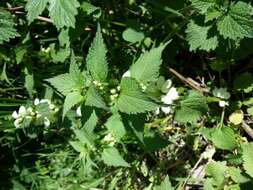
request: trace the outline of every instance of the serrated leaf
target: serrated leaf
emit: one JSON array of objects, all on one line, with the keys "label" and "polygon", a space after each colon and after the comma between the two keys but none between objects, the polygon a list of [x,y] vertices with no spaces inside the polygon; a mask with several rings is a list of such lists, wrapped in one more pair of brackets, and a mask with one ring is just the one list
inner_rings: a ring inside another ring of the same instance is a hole
[{"label": "serrated leaf", "polygon": [[205,23],[209,21],[211,21],[220,17],[221,15],[222,17],[222,12],[221,11],[216,9],[217,8],[212,8],[208,9],[206,14],[205,15]]},{"label": "serrated leaf", "polygon": [[98,93],[95,88],[94,85],[91,85],[88,90],[86,94],[86,98],[85,105],[89,106],[94,107],[105,109],[107,109],[107,107],[102,97]]},{"label": "serrated leaf", "polygon": [[143,113],[149,111],[155,110],[156,109],[158,105],[153,101],[145,94],[142,91],[142,90],[137,81],[131,78],[126,77],[122,79],[120,86],[121,91],[118,99],[116,104],[118,109],[122,112],[130,114]]},{"label": "serrated leaf", "polygon": [[215,6],[216,4],[216,0],[190,0],[193,7],[200,11],[201,14],[205,14],[209,8],[211,8]]},{"label": "serrated leaf", "polygon": [[3,44],[3,42],[9,42],[10,39],[20,36],[17,31],[14,27],[14,22],[13,22],[11,14],[7,11],[0,8],[0,44]]},{"label": "serrated leaf", "polygon": [[87,13],[87,15],[89,15],[99,10],[100,10],[100,8],[93,5],[88,2],[82,2],[81,6],[80,7],[83,11]]},{"label": "serrated leaf", "polygon": [[118,114],[113,114],[108,120],[105,125],[113,136],[117,141],[120,141],[122,137],[126,134],[126,130],[123,123],[121,119],[121,116],[117,113]]},{"label": "serrated leaf", "polygon": [[108,67],[106,57],[107,50],[105,45],[103,39],[100,27],[100,25],[98,24],[96,36],[92,43],[90,49],[89,47],[89,52],[86,59],[87,69],[90,73],[94,80],[105,82],[107,77],[108,71]]},{"label": "serrated leaf", "polygon": [[77,9],[80,5],[78,1],[76,0],[50,0],[49,11],[49,15],[51,19],[52,19],[54,24],[57,28],[58,29],[65,27],[70,27],[75,28],[75,20],[76,22],[75,16],[77,15],[78,11]]},{"label": "serrated leaf", "polygon": [[208,164],[205,169],[207,175],[211,177],[212,177],[212,179],[213,183],[217,185],[217,186],[221,185],[224,181],[225,180],[225,176],[224,173],[225,173],[227,169],[226,162],[212,162]]},{"label": "serrated leaf", "polygon": [[85,130],[75,129],[74,132],[76,136],[80,142],[91,147],[95,146],[94,145],[94,142],[92,136],[88,134]]},{"label": "serrated leaf", "polygon": [[102,159],[106,165],[107,164],[109,166],[117,166],[130,167],[130,166],[122,157],[117,149],[113,147],[108,147],[110,148],[105,148],[102,153]]},{"label": "serrated leaf", "polygon": [[143,53],[136,62],[130,67],[131,77],[135,78],[136,80],[140,82],[145,83],[152,81],[156,81],[156,80],[159,76],[159,72],[160,66],[162,62],[161,57],[164,49],[168,43],[165,44],[160,46],[156,48],[154,48],[149,51]]},{"label": "serrated leaf", "polygon": [[246,171],[246,173],[250,175],[252,178],[253,176],[253,143],[246,143],[248,144],[243,144],[242,146],[243,152],[242,156],[243,160],[244,161],[243,166]]},{"label": "serrated leaf", "polygon": [[202,95],[195,91],[190,91],[189,95],[183,100],[180,102],[180,106],[178,110],[176,112],[175,119],[179,122],[185,123],[189,122],[190,123],[194,123],[202,116],[207,113],[208,109],[207,103],[206,102],[206,98]]},{"label": "serrated leaf", "polygon": [[253,36],[253,20],[251,16],[252,7],[248,4],[244,2],[240,1],[236,3],[231,5],[227,15],[224,16],[220,18],[220,19],[217,23],[217,28],[219,32],[225,39],[227,38],[235,40],[238,39],[242,39],[246,37],[252,38]]},{"label": "serrated leaf", "polygon": [[217,148],[225,150],[233,150],[236,146],[237,148],[237,144],[234,131],[231,128],[227,127],[222,127],[220,128],[216,128],[212,134],[211,136],[212,141]]},{"label": "serrated leaf", "polygon": [[95,111],[93,111],[89,118],[85,123],[83,126],[83,130],[84,128],[85,130],[88,134],[92,134],[97,124],[98,120],[98,118]]},{"label": "serrated leaf", "polygon": [[214,50],[217,48],[218,44],[218,40],[217,36],[211,36],[209,33],[211,26],[200,26],[196,24],[192,19],[187,26],[186,33],[187,34],[186,39],[188,42],[190,46],[190,51],[193,51],[198,49],[207,51]]},{"label": "serrated leaf", "polygon": [[64,102],[63,109],[63,118],[64,118],[67,112],[74,106],[81,102],[84,98],[80,93],[81,92],[75,91],[73,92],[72,92],[68,94],[67,95]]},{"label": "serrated leaf", "polygon": [[25,8],[27,12],[27,19],[29,23],[29,24],[35,20],[38,16],[42,14],[42,13],[45,9],[49,0],[28,0],[28,1]]}]

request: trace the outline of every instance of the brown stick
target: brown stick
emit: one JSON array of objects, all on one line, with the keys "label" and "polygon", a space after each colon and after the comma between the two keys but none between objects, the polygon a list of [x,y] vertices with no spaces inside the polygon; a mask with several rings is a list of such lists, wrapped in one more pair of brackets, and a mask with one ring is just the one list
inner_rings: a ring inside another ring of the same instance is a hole
[{"label": "brown stick", "polygon": [[205,93],[209,93],[209,90],[206,88],[201,87],[201,85],[197,82],[191,78],[187,77],[187,78],[182,75],[175,70],[169,67],[167,67],[170,72],[172,73],[182,81],[182,82],[196,90],[202,93],[202,94]]},{"label": "brown stick", "polygon": [[243,120],[241,127],[242,125],[242,127],[247,134],[253,139],[253,129],[244,121]]}]

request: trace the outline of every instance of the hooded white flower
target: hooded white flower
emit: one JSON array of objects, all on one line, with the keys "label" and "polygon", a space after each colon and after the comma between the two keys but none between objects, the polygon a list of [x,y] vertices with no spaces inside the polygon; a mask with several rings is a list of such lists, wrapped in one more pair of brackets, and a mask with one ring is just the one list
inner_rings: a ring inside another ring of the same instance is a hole
[{"label": "hooded white flower", "polygon": [[223,107],[228,106],[228,102],[224,101],[219,101],[219,106],[223,108]]},{"label": "hooded white flower", "polygon": [[166,104],[172,104],[172,102],[177,99],[178,99],[179,96],[177,91],[175,87],[171,87],[167,93],[166,95],[162,96],[161,101]]},{"label": "hooded white flower", "polygon": [[34,101],[34,105],[37,105],[41,102],[40,101],[37,97]]},{"label": "hooded white flower", "polygon": [[80,118],[82,115],[81,110],[81,106],[79,106],[76,111],[76,113]]},{"label": "hooded white flower", "polygon": [[24,116],[25,116],[26,112],[26,108],[24,106],[20,106],[18,113],[19,115]]},{"label": "hooded white flower", "polygon": [[45,127],[49,127],[50,125],[50,120],[46,117],[44,117],[44,125]]},{"label": "hooded white flower", "polygon": [[171,107],[169,106],[167,107],[161,107],[161,109],[165,114],[169,114],[171,111]]},{"label": "hooded white flower", "polygon": [[129,70],[127,71],[123,74],[122,78],[127,77],[131,77],[131,74]]},{"label": "hooded white flower", "polygon": [[14,111],[12,114],[12,117],[15,119],[17,119],[19,116],[17,112],[18,111]]}]

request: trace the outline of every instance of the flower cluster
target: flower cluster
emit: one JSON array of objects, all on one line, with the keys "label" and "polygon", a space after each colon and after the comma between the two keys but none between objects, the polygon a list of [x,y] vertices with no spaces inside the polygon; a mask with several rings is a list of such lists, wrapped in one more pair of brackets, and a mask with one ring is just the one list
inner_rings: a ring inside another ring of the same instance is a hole
[{"label": "flower cluster", "polygon": [[178,93],[175,87],[172,87],[172,81],[169,79],[165,81],[164,77],[160,76],[157,82],[157,87],[164,95],[161,96],[161,101],[167,106],[162,106],[162,107],[157,109],[156,112],[156,114],[159,114],[160,112],[160,110],[166,114],[169,114],[171,111],[171,105],[173,102],[174,101],[178,99],[179,97]]},{"label": "flower cluster", "polygon": [[48,99],[44,99],[40,100],[39,99],[35,99],[32,105],[26,108],[25,106],[20,106],[19,110],[12,113],[12,116],[15,120],[13,125],[17,128],[23,127],[27,127],[33,123],[34,125],[38,126],[43,125],[46,127],[50,126],[51,121],[54,121],[55,117],[55,115],[59,110],[59,108],[49,100]]}]

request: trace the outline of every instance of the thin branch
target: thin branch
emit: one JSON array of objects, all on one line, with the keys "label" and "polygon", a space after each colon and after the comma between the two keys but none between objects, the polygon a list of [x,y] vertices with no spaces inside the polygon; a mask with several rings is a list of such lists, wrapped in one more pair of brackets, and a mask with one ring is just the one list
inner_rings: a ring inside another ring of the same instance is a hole
[{"label": "thin branch", "polygon": [[242,125],[242,127],[247,134],[253,139],[253,129],[244,121],[243,120],[241,127]]}]

